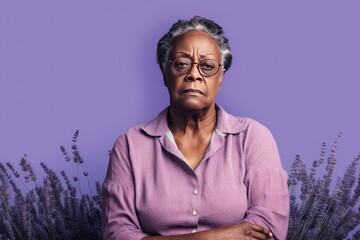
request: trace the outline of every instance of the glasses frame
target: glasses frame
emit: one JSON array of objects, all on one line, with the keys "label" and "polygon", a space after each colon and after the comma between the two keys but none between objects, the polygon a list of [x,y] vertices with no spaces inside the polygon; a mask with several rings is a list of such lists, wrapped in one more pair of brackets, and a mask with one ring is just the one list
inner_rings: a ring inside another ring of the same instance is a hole
[{"label": "glasses frame", "polygon": [[[185,75],[189,73],[192,69],[193,64],[197,64],[197,68],[201,76],[206,77],[211,77],[217,74],[221,66],[222,68],[223,64],[221,64],[215,60],[213,59],[204,59],[198,62],[195,62],[190,59],[191,58],[185,57],[177,57],[173,59],[168,61],[171,65],[171,66],[176,72],[177,73],[181,75]],[[204,75],[200,69],[200,67],[199,67],[201,62],[206,61],[206,60],[210,60],[216,62],[218,65],[219,66],[217,70],[214,74],[208,75]],[[174,60],[178,59],[180,58],[184,58],[189,60],[191,64],[191,66],[187,72],[183,73],[178,72],[175,68],[173,64]],[[225,69],[224,70],[225,72]]]}]

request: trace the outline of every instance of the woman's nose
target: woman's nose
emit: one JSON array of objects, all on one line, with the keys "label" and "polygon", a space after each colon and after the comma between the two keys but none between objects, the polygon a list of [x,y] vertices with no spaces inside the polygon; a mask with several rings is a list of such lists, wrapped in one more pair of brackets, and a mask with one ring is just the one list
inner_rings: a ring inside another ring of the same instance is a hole
[{"label": "woman's nose", "polygon": [[198,63],[193,63],[189,72],[186,77],[186,80],[191,81],[197,81],[195,80],[201,81],[203,80],[202,76],[199,71],[198,67]]}]

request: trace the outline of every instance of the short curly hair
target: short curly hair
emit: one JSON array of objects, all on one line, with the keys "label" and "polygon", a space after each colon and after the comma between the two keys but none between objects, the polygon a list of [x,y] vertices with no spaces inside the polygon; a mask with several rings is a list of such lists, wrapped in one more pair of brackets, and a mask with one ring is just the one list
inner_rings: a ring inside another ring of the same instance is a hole
[{"label": "short curly hair", "polygon": [[172,44],[175,38],[185,33],[193,30],[197,30],[205,32],[209,34],[217,43],[220,49],[222,59],[222,63],[224,67],[227,71],[230,68],[232,60],[232,56],[228,42],[228,39],[224,36],[224,32],[221,26],[209,19],[199,16],[195,16],[188,20],[179,20],[173,24],[169,31],[158,41],[157,48],[157,62],[162,70],[165,69],[168,59],[169,53],[172,47]]}]

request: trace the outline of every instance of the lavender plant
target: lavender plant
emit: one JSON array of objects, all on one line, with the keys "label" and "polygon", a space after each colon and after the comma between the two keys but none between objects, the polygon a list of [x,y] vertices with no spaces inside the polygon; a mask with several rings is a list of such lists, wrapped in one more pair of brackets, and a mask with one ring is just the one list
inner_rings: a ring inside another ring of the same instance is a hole
[{"label": "lavender plant", "polygon": [[[41,167],[44,173],[43,179],[40,183],[34,171],[32,166],[25,156],[20,161],[21,173],[10,163],[4,164],[0,162],[0,239],[29,239],[33,240],[50,239],[101,239],[101,212],[100,208],[101,196],[100,182],[95,182],[96,188],[96,194],[92,196],[90,185],[88,178],[88,172],[83,172],[82,177],[79,173],[79,168],[84,162],[78,148],[77,142],[79,131],[76,131],[72,140],[72,155],[68,154],[65,147],[61,146],[60,148],[66,161],[70,164],[75,164],[76,171],[72,175],[71,180],[65,171],[61,171],[61,177],[44,163],[41,163]],[[85,179],[89,187],[89,193],[82,193],[80,186],[80,181]],[[21,183],[22,187],[17,186]]]},{"label": "lavender plant", "polygon": [[[357,203],[360,195],[360,177],[356,175],[356,170],[360,160],[360,153],[352,160],[343,177],[339,177],[334,187],[331,188],[333,174],[336,164],[336,160],[335,153],[341,136],[341,132],[336,138],[331,149],[328,157],[326,157],[326,143],[323,142],[319,159],[313,161],[312,166],[309,172],[306,170],[306,166],[299,155],[297,154],[290,171],[288,183],[290,194],[290,217],[289,230],[287,240],[335,240],[346,239],[350,232],[354,230],[360,223],[360,208]],[[351,239],[360,239],[360,230],[356,230]],[[318,177],[322,166],[325,167],[323,176]]]}]

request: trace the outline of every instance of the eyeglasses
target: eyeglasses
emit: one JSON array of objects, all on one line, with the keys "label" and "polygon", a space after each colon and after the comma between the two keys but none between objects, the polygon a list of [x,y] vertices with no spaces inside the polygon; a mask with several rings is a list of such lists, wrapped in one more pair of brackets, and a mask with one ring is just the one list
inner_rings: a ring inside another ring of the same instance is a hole
[{"label": "eyeglasses", "polygon": [[188,58],[184,57],[179,57],[169,61],[170,64],[171,62],[172,67],[177,73],[182,74],[186,74],[190,72],[193,64],[198,64],[197,68],[200,73],[203,77],[209,77],[215,75],[219,70],[220,66],[224,66],[223,65],[218,63],[216,60],[210,59],[204,59],[197,63],[192,61]]}]

